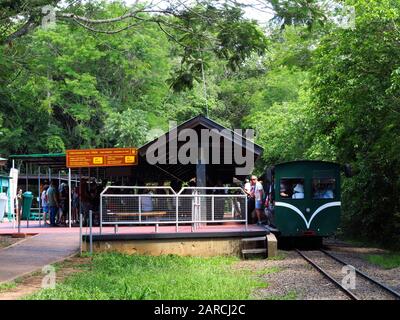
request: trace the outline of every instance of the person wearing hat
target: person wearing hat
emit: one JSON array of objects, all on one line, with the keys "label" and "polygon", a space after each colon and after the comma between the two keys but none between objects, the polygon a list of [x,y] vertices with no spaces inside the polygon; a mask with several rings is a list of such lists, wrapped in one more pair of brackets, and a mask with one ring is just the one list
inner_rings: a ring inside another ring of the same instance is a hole
[{"label": "person wearing hat", "polygon": [[293,192],[292,199],[304,199],[304,188],[302,184],[299,183],[294,187]]}]

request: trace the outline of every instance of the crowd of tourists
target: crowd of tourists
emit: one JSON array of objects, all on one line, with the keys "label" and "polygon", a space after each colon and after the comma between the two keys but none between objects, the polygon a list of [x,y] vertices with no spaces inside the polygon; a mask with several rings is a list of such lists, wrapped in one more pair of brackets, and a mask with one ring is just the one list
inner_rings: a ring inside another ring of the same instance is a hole
[{"label": "crowd of tourists", "polygon": [[265,192],[265,186],[263,186],[263,182],[254,175],[249,178],[251,179],[246,179],[243,188],[244,191],[247,195],[248,223],[255,223],[258,225],[266,225],[264,224],[272,225],[272,207],[273,203],[270,192]]},{"label": "crowd of tourists", "polygon": [[[55,180],[52,180],[50,185],[44,185],[43,190],[41,194],[41,206],[44,214],[49,216],[50,224],[52,226],[59,226],[65,224],[68,218],[69,208],[69,191],[67,183],[61,183],[58,187]],[[73,195],[77,195],[75,188],[74,187]],[[72,204],[74,208],[74,200]]]}]

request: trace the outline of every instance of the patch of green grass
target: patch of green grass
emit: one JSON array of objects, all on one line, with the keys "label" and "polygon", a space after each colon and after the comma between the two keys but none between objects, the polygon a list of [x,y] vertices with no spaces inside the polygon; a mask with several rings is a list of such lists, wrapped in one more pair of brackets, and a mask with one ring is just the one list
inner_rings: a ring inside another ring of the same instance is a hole
[{"label": "patch of green grass", "polygon": [[342,241],[350,245],[355,247],[366,248],[375,248],[386,249],[380,243],[375,241],[371,241],[371,239],[365,238],[358,238],[350,237],[346,236],[348,237],[338,237],[338,241]]},{"label": "patch of green grass", "polygon": [[209,258],[191,257],[183,257],[170,255],[160,256],[127,255],[116,253],[94,254],[90,269],[84,268],[83,272],[72,275],[63,282],[57,285],[55,289],[44,289],[28,297],[30,299],[133,299],[248,299],[254,289],[268,286],[265,282],[248,270],[242,270],[232,267],[239,259],[232,257],[213,257]]},{"label": "patch of green grass", "polygon": [[366,258],[369,262],[379,266],[385,269],[391,269],[395,268],[400,267],[400,253],[389,253],[387,254],[377,254],[367,255]]},{"label": "patch of green grass", "polygon": [[4,292],[14,288],[16,287],[18,283],[14,281],[12,281],[10,282],[1,283],[0,286],[0,292]]}]

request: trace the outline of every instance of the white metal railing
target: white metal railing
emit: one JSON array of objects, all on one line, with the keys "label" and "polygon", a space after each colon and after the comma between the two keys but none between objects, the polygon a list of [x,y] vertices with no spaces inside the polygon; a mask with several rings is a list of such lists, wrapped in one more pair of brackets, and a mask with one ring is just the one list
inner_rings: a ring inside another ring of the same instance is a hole
[{"label": "white metal railing", "polygon": [[247,196],[241,188],[237,187],[187,187],[183,188],[177,193],[170,187],[154,187],[150,186],[146,187],[126,186],[109,186],[104,189],[100,196],[100,232],[102,232],[103,225],[114,225],[117,233],[118,225],[154,225],[157,232],[159,225],[175,225],[177,232],[180,224],[190,224],[192,227],[192,231],[196,230],[203,224],[212,224],[230,222],[237,222],[244,223],[247,230]]}]

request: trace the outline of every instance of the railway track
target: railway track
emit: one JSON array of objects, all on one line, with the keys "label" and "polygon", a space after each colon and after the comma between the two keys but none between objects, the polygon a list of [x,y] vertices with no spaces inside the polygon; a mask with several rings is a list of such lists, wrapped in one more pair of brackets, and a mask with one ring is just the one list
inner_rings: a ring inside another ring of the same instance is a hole
[{"label": "railway track", "polygon": [[[379,298],[400,300],[400,293],[394,290],[383,283],[371,277],[358,269],[354,268],[356,275],[361,276],[357,278],[356,289],[349,289],[342,286],[341,279],[339,281],[337,275],[335,278],[335,270],[337,274],[338,269],[337,266],[340,265],[341,267],[349,264],[328,252],[322,249],[310,252],[315,256],[316,251],[318,253],[317,257],[311,257],[300,250],[296,249],[296,252],[305,260],[329,280],[334,285],[351,299],[354,300],[362,300],[370,298],[372,293],[374,293],[376,299],[376,294],[378,293]],[[364,284],[360,288],[360,282]]]}]

